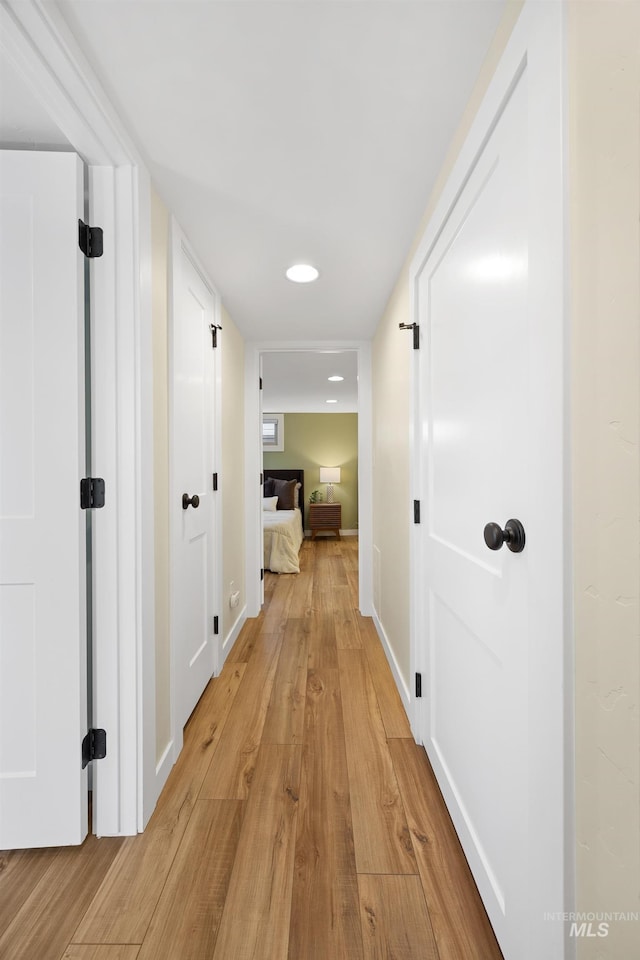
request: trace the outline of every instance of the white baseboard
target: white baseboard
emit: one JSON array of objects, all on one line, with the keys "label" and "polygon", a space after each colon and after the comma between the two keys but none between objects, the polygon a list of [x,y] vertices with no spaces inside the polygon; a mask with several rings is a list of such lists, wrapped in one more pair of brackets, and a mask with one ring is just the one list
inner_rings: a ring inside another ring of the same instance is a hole
[{"label": "white baseboard", "polygon": [[247,607],[246,603],[242,608],[233,626],[224,640],[221,649],[221,661],[218,668],[221,670],[229,652],[238,637],[247,618]]},{"label": "white baseboard", "polygon": [[162,790],[168,778],[176,758],[174,755],[174,743],[172,738],[168,743],[160,759],[156,765],[156,784],[157,796],[159,797]]},{"label": "white baseboard", "polygon": [[410,718],[412,714],[410,691],[401,673],[396,659],[376,610],[374,608],[372,618],[383,647],[386,657],[390,667],[401,699],[408,717]]}]

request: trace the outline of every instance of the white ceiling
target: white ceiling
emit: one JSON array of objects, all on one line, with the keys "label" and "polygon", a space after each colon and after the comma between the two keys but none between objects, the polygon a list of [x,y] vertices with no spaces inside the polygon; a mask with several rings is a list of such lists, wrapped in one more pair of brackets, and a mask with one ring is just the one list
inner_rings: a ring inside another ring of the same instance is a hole
[{"label": "white ceiling", "polygon": [[[263,387],[262,403],[264,412],[279,413],[352,413],[358,411],[358,384],[357,351],[325,351],[265,352],[262,357],[262,369]],[[342,382],[329,382],[328,377],[338,374],[344,378]],[[335,399],[337,403],[327,404],[327,399]]]},{"label": "white ceiling", "polygon": [[[59,0],[58,5],[147,162],[157,188],[190,237],[235,322],[247,339],[305,341],[369,339],[376,327],[423,212],[435,178],[503,8],[502,0],[151,0]],[[357,410],[357,353],[267,352],[263,354],[263,409],[274,412],[352,412]],[[70,144],[5,57],[0,60],[0,144],[32,148],[69,149]],[[314,285],[294,285],[284,278],[285,267],[300,261],[313,262],[322,274]],[[333,385],[326,379],[335,372],[346,380]]]},{"label": "white ceiling", "polygon": [[[149,166],[153,181],[191,240],[243,336],[259,340],[366,340],[373,335],[425,208],[434,181],[475,80],[504,5],[504,0],[241,0],[199,2],[195,0],[60,0],[58,5]],[[316,284],[296,285],[284,279],[285,268],[297,261],[311,261],[321,272]]]}]

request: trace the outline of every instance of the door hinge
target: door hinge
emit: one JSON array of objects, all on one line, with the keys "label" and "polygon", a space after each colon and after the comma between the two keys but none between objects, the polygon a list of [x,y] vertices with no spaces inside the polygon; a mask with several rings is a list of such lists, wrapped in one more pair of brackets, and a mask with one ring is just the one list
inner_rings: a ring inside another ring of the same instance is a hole
[{"label": "door hinge", "polygon": [[214,635],[218,635],[219,631],[219,617],[216,615],[217,616],[213,616],[213,633]]},{"label": "door hinge", "polygon": [[421,520],[420,504],[420,500],[414,500],[414,524],[420,524]]},{"label": "door hinge", "polygon": [[212,337],[212,347],[213,349],[217,348],[217,331],[222,329],[221,325],[212,323],[209,327]]},{"label": "door hinge", "polygon": [[264,579],[264,568],[262,568],[261,571],[261,581],[265,580]]},{"label": "door hinge", "polygon": [[263,380],[261,376],[259,379],[259,389],[262,390],[263,388]]},{"label": "door hinge", "polygon": [[260,485],[263,486],[264,480],[263,473],[260,473]]},{"label": "door hinge", "polygon": [[402,330],[413,330],[413,349],[415,350],[419,349],[419,331],[420,329],[418,323],[405,324],[407,323],[400,323],[398,327]]},{"label": "door hinge", "polygon": [[103,759],[107,756],[106,735],[106,730],[98,728],[89,730],[82,743],[82,769],[86,768],[89,762],[96,760]]},{"label": "door hinge", "polygon": [[81,509],[95,509],[104,507],[105,503],[105,482],[103,478],[85,478],[80,480],[80,503]]},{"label": "door hinge", "polygon": [[422,677],[420,672],[416,672],[415,677],[415,694],[416,698],[422,698]]},{"label": "door hinge", "polygon": [[217,472],[213,473],[212,477],[213,481],[213,491],[217,491],[218,489],[218,476]]},{"label": "door hinge", "polygon": [[80,220],[78,221],[79,229],[79,246],[84,255],[88,258],[97,258],[103,256],[103,229],[99,227],[91,227]]}]

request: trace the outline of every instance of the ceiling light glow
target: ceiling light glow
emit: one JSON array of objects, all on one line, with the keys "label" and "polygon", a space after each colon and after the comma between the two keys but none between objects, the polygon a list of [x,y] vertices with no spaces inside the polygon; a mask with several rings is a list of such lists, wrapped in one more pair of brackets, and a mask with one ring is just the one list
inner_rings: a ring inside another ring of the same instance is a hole
[{"label": "ceiling light glow", "polygon": [[319,271],[314,267],[308,264],[297,264],[288,268],[286,272],[287,279],[297,283],[306,283],[311,282],[317,279],[319,275]]},{"label": "ceiling light glow", "polygon": [[343,376],[335,375],[329,377],[328,380],[334,382],[339,382],[344,380]]},{"label": "ceiling light glow", "polygon": [[326,400],[326,403],[337,403],[337,400],[335,399],[330,399]]}]

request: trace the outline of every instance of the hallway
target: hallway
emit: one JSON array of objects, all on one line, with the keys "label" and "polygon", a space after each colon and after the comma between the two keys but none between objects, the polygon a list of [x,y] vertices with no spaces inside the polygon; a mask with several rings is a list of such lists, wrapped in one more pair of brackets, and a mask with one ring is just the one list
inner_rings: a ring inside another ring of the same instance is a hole
[{"label": "hallway", "polygon": [[219,677],[211,681],[186,728],[184,748],[144,835],[125,839],[90,839],[80,848],[0,854],[0,959],[5,960],[371,960],[500,960],[501,955],[422,748],[415,745],[373,622],[357,613],[357,540],[303,542],[300,575],[266,575],[265,605],[259,618],[247,622]]}]

